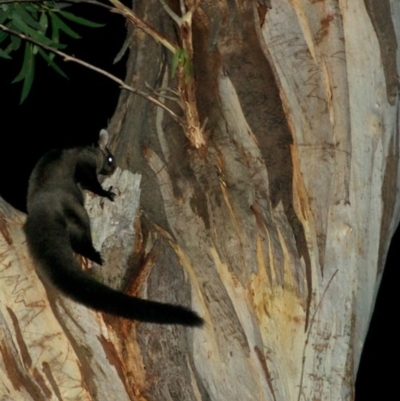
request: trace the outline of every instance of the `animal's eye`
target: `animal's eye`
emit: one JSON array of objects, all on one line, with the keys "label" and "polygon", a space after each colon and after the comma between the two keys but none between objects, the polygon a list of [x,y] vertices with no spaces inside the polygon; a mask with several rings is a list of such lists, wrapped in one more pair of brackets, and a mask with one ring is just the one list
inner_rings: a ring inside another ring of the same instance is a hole
[{"label": "animal's eye", "polygon": [[107,159],[107,163],[110,165],[112,165],[114,161],[114,158],[111,156],[110,155]]}]

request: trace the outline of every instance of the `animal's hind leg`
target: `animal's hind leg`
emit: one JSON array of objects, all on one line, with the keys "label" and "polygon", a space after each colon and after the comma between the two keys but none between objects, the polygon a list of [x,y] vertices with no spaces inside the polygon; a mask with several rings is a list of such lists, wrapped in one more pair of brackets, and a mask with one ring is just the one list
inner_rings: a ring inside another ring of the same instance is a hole
[{"label": "animal's hind leg", "polygon": [[83,207],[81,208],[68,211],[68,229],[70,240],[71,245],[74,251],[75,252],[87,258],[100,265],[104,264],[100,253],[93,247],[90,226],[90,221],[86,211]]},{"label": "animal's hind leg", "polygon": [[71,241],[72,247],[74,251],[75,252],[83,256],[100,265],[104,264],[103,263],[100,252],[97,251],[93,246],[90,237],[89,239],[85,236],[82,237]]}]

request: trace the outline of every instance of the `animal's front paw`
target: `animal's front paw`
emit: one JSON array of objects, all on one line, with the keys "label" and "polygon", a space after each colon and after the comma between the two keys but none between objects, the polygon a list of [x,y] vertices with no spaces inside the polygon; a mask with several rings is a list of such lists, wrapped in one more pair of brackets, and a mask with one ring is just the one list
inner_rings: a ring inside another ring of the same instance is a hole
[{"label": "animal's front paw", "polygon": [[90,258],[91,260],[99,265],[103,265],[103,260],[101,256],[100,252],[95,251],[95,253],[94,251]]},{"label": "animal's front paw", "polygon": [[114,189],[113,188],[112,185],[107,192],[106,190],[107,195],[106,196],[110,201],[114,201],[114,200],[116,196],[116,194],[110,190]]}]

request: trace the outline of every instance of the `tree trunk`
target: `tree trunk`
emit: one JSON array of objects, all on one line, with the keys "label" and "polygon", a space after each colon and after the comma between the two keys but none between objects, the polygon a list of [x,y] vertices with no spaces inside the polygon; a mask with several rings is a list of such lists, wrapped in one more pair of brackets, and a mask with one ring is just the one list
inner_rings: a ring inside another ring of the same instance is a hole
[{"label": "tree trunk", "polygon": [[[400,2],[385,0],[308,2],[304,1],[274,0],[270,1],[201,2],[193,17],[192,34],[195,99],[184,95],[191,77],[171,70],[173,55],[132,24],[126,82],[142,90],[164,88],[162,101],[178,115],[185,116],[184,131],[166,111],[128,92],[122,92],[110,129],[119,166],[142,176],[118,172],[105,185],[115,185],[120,195],[114,204],[100,205],[98,198],[89,201],[95,236],[106,262],[102,280],[143,298],[188,305],[207,320],[202,330],[137,323],[95,313],[43,288],[28,260],[20,223],[24,219],[3,202],[0,206],[1,292],[0,324],[2,328],[0,393],[14,400],[220,400],[353,400],[354,382],[390,240],[400,218],[399,188],[399,119],[397,39],[400,35]],[[158,1],[135,2],[135,13],[173,43],[185,47],[181,34]],[[198,112],[197,142],[188,132],[190,106]],[[181,97],[178,102],[170,101],[170,91],[179,85]],[[180,16],[179,1],[173,1],[170,7]],[[134,203],[140,201],[139,213]]]}]

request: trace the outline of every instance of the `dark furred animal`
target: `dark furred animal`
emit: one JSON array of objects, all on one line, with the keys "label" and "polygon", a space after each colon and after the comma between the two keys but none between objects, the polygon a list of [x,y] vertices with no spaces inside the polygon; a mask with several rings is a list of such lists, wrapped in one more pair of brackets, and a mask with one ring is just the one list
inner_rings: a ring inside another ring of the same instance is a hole
[{"label": "dark furred animal", "polygon": [[97,178],[98,174],[111,175],[116,168],[115,159],[107,148],[108,138],[107,131],[101,130],[98,147],[85,147],[50,151],[41,158],[33,170],[29,182],[27,205],[28,215],[24,228],[30,254],[41,278],[49,282],[68,297],[90,308],[129,319],[162,324],[177,324],[189,326],[201,326],[204,322],[196,313],[184,307],[145,300],[129,296],[100,283],[88,276],[81,268],[74,255],[75,252],[101,265],[102,261],[100,253],[93,247],[90,226],[90,221],[84,206],[83,188],[113,201],[115,194],[102,188]]}]

